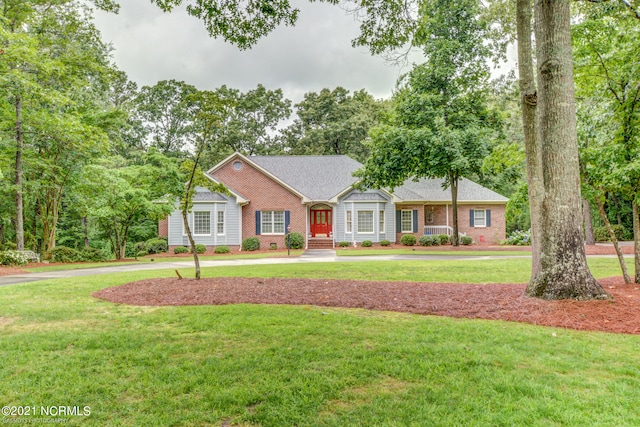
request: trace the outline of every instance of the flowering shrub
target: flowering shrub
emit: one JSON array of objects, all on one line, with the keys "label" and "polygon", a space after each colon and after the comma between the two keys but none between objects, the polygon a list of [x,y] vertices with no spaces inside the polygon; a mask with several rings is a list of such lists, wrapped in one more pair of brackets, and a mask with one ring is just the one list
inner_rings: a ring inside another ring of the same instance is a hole
[{"label": "flowering shrub", "polygon": [[501,244],[506,245],[514,245],[523,246],[531,244],[531,231],[530,229],[526,231],[517,230],[513,232],[508,236],[506,240],[501,241]]},{"label": "flowering shrub", "polygon": [[23,253],[11,250],[7,250],[5,251],[0,251],[0,265],[14,266],[17,265],[19,266],[27,264],[28,260],[27,256]]}]

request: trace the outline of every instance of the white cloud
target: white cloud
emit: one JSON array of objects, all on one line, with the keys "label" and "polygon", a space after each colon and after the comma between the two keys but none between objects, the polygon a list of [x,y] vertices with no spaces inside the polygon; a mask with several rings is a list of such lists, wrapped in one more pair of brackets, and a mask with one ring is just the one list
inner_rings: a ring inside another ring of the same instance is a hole
[{"label": "white cloud", "polygon": [[270,89],[282,88],[286,97],[298,102],[304,93],[339,86],[352,90],[365,89],[378,98],[389,98],[400,74],[407,71],[387,64],[382,58],[372,56],[363,48],[351,48],[351,41],[359,32],[358,23],[338,7],[320,3],[300,2],[301,11],[296,27],[281,27],[263,39],[251,50],[241,51],[232,45],[209,37],[200,21],[187,15],[183,9],[165,14],[147,0],[127,0],[121,2],[121,12],[116,15],[96,11],[96,24],[101,31],[105,40],[113,44],[115,63],[134,81],[141,85],[154,85],[157,81],[171,79],[182,80],[201,89],[214,89],[224,84],[244,91],[255,88],[260,83]]}]

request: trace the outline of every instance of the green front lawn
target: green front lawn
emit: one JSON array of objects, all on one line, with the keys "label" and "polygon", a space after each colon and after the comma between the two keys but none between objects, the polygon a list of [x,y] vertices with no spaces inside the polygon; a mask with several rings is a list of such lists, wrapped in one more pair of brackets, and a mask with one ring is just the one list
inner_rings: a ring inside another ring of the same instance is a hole
[{"label": "green front lawn", "polygon": [[[444,425],[640,425],[640,413],[637,408],[640,386],[640,336],[582,332],[495,321],[470,320],[335,308],[245,305],[173,307],[142,307],[117,305],[91,298],[92,291],[148,277],[176,276],[173,271],[150,271],[38,282],[0,287],[0,393],[2,405],[90,406],[90,417],[70,417],[69,425],[163,426],[168,425],[357,426]],[[205,276],[264,276],[371,279],[425,280],[435,277],[462,277],[479,284],[498,276],[501,282],[526,282],[530,259],[502,259],[498,260],[374,262],[204,268]],[[590,265],[599,277],[617,274],[615,258],[590,259]]]},{"label": "green front lawn", "polygon": [[409,248],[395,249],[344,249],[336,248],[336,254],[340,256],[363,256],[386,255],[419,255],[423,256],[428,255],[472,256],[531,256],[531,251],[521,251],[507,250],[503,251],[493,250],[450,250],[444,249],[440,250],[434,249]]}]

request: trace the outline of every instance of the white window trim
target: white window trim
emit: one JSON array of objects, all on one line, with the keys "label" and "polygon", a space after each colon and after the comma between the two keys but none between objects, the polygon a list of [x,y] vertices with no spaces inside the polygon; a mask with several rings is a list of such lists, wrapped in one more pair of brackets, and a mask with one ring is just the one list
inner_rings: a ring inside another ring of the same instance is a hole
[{"label": "white window trim", "polygon": [[[226,212],[224,211],[216,211],[216,235],[219,236],[225,236],[226,234]],[[218,232],[218,225],[220,224],[219,217],[220,219],[220,214],[222,214],[222,233]]]},{"label": "white window trim", "polygon": [[346,210],[345,213],[345,234],[353,234],[353,215],[351,210]]},{"label": "white window trim", "polygon": [[384,209],[379,209],[379,216],[378,220],[379,234],[385,234],[386,230],[386,213]]},{"label": "white window trim", "polygon": [[371,231],[360,231],[360,218],[358,218],[357,225],[357,234],[360,235],[371,235],[375,234],[375,221],[374,210],[368,209],[364,209],[362,210],[358,210],[357,213],[359,214],[362,212],[370,212],[371,214]]},{"label": "white window trim", "polygon": [[[404,209],[402,210],[401,211],[401,215],[400,219],[401,223],[401,233],[413,233],[413,210],[409,209]],[[409,212],[410,214],[410,226],[409,230],[405,229],[404,228],[404,222],[403,217],[405,212]]]},{"label": "white window trim", "polygon": [[[192,222],[191,226],[193,229],[193,236],[211,236],[211,212],[209,211],[193,211],[192,214]],[[195,214],[198,213],[206,213],[209,219],[209,233],[199,233],[201,234],[196,233],[195,220]]]},{"label": "white window trim", "polygon": [[[474,228],[485,228],[487,227],[486,222],[487,214],[487,210],[485,209],[474,209]],[[482,225],[478,225],[477,222],[476,215],[475,217],[477,211],[481,211],[484,212],[483,224]]]},{"label": "white window trim", "polygon": [[281,232],[265,232],[264,230],[265,220],[264,222],[265,217],[264,212],[270,212],[272,213],[270,222],[272,230],[275,230],[275,223],[276,225],[275,217],[275,213],[280,212],[282,213],[282,223],[284,229],[285,223],[285,210],[263,210],[260,215],[261,227],[261,235],[285,235],[285,231]]}]

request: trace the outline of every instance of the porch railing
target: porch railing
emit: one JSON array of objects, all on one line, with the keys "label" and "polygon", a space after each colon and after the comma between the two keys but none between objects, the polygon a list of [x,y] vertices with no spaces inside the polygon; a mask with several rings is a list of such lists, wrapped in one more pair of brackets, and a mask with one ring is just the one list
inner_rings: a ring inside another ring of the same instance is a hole
[{"label": "porch railing", "polygon": [[[424,234],[427,235],[434,235],[445,234],[451,236],[453,233],[453,228],[449,226],[441,225],[430,225],[428,226],[424,226]],[[459,236],[463,236],[467,234],[464,233],[460,233],[459,231]]]}]

